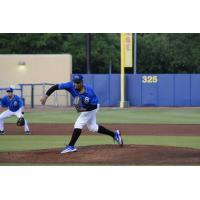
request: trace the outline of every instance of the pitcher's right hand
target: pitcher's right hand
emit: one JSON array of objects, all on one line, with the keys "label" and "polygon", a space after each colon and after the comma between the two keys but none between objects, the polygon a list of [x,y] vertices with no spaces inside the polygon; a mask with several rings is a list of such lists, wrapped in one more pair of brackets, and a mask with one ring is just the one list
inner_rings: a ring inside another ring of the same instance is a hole
[{"label": "pitcher's right hand", "polygon": [[44,105],[45,105],[46,101],[48,97],[46,94],[45,96],[43,96],[40,100],[41,104]]}]

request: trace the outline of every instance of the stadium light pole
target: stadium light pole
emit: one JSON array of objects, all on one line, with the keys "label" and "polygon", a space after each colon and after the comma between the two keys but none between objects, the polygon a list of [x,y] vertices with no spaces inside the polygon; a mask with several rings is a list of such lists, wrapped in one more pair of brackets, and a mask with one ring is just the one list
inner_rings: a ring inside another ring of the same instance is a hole
[{"label": "stadium light pole", "polygon": [[90,68],[91,54],[91,34],[90,33],[86,33],[86,63],[87,73],[90,74],[91,72]]},{"label": "stadium light pole", "polygon": [[137,74],[137,33],[134,33],[134,74]]}]

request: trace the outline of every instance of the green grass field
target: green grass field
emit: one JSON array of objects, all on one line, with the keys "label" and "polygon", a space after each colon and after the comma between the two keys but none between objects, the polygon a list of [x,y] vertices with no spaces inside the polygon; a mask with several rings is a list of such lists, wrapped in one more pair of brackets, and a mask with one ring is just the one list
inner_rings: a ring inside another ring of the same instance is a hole
[{"label": "green grass field", "polygon": [[[142,108],[132,109],[126,109],[120,110],[122,109],[113,108],[115,109],[106,109],[108,110],[103,109],[99,111],[97,115],[97,119],[99,123],[110,123],[133,124],[200,124],[200,108],[192,109],[185,108],[179,109],[181,108],[173,109],[174,108],[168,109],[165,108],[161,109],[146,109]],[[26,113],[26,117],[29,122],[32,123],[74,123],[78,115],[75,111],[70,110],[66,110],[62,111],[28,112]],[[11,123],[17,121],[13,118],[11,118],[6,120],[6,122]]]},{"label": "green grass field", "polygon": [[[0,152],[9,152],[16,151],[33,150],[42,149],[59,148],[63,148],[65,145],[69,140],[69,136],[35,136],[31,135],[33,136],[1,136],[0,141]],[[125,145],[126,144],[132,144],[155,145],[172,146],[181,147],[185,147],[196,148],[200,149],[200,137],[196,136],[191,136],[193,137],[187,136],[125,136],[123,137]],[[114,144],[112,139],[105,136],[81,136],[77,142],[77,146],[93,145],[108,144]]]},{"label": "green grass field", "polygon": [[[103,123],[140,124],[200,124],[200,109],[189,109],[185,108],[169,109],[164,108],[162,109],[150,109],[138,108],[136,109],[102,109],[97,115],[97,119],[99,123]],[[21,136],[23,135],[16,136],[6,135],[0,137],[0,152],[11,151],[18,151],[38,149],[58,148],[62,148],[69,140],[69,136]],[[185,147],[200,148],[200,137],[196,136],[129,136],[124,136],[124,144],[134,144],[157,145],[175,146],[180,147]],[[26,117],[29,123],[73,123],[79,115],[74,111],[69,110],[65,109],[67,110],[56,112],[57,111],[33,112],[27,112]],[[105,136],[94,136],[81,136],[78,141],[77,146],[87,145],[104,144],[113,144],[113,140]],[[7,123],[15,123],[17,118],[11,118],[4,121]]]}]

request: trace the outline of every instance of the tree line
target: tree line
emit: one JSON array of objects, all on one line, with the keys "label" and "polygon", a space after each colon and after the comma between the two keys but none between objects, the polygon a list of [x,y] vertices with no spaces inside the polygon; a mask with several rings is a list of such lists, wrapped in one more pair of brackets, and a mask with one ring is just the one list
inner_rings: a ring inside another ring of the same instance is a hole
[{"label": "tree line", "polygon": [[[194,33],[137,33],[137,73],[200,73],[200,34]],[[0,54],[57,54],[68,53],[72,55],[73,61],[73,73],[86,73],[86,34],[82,33],[0,33]],[[91,50],[91,55],[90,59],[91,73],[109,73],[109,69],[111,69],[112,73],[120,73],[120,33],[90,33],[91,44],[90,42]],[[133,73],[133,68],[127,68],[126,73]]]}]

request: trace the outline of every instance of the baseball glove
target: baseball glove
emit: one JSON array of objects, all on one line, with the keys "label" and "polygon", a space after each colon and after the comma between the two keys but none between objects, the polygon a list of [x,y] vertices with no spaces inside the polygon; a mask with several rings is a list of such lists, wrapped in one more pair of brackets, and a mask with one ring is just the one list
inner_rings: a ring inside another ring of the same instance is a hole
[{"label": "baseball glove", "polygon": [[24,117],[20,117],[17,121],[16,125],[19,126],[24,126],[25,125],[25,121]]}]

